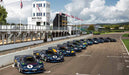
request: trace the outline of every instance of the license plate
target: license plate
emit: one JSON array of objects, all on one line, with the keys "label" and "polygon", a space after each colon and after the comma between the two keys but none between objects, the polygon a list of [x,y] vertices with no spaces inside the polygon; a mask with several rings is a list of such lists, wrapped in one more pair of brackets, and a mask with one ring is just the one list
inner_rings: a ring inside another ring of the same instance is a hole
[{"label": "license plate", "polygon": [[36,71],[38,69],[33,69],[31,70]]}]

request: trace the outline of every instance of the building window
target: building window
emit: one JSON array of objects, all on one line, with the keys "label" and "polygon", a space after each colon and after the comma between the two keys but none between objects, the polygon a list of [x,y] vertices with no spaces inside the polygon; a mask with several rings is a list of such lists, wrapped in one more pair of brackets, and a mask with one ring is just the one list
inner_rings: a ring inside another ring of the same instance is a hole
[{"label": "building window", "polygon": [[40,13],[40,16],[42,16],[42,13]]},{"label": "building window", "polygon": [[35,7],[35,4],[33,4],[33,7]]},{"label": "building window", "polygon": [[42,7],[42,4],[38,4],[37,3],[38,7]]},{"label": "building window", "polygon": [[37,13],[37,16],[42,16],[42,13]]},{"label": "building window", "polygon": [[50,13],[49,12],[46,14],[48,18],[49,16],[50,18]]},{"label": "building window", "polygon": [[45,8],[45,4],[44,2],[44,6]]},{"label": "building window", "polygon": [[45,7],[50,8],[50,4],[46,4],[48,5]]},{"label": "building window", "polygon": [[45,26],[45,21],[44,24]]},{"label": "building window", "polygon": [[35,16],[35,13],[33,13],[33,16]]},{"label": "building window", "polygon": [[44,15],[45,17],[45,12]]}]

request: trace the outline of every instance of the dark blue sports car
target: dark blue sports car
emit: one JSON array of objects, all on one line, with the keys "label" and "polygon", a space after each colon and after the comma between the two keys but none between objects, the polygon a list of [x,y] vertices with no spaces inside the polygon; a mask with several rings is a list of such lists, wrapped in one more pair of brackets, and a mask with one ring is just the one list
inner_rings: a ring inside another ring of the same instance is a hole
[{"label": "dark blue sports car", "polygon": [[88,45],[93,45],[93,41],[86,39],[88,40],[86,40]]},{"label": "dark blue sports car", "polygon": [[99,39],[103,40],[105,42],[110,42],[110,40],[106,38],[100,37]]},{"label": "dark blue sports car", "polygon": [[36,58],[32,55],[17,55],[19,56],[15,56],[14,59],[14,65],[17,69],[18,67],[19,72],[22,73],[28,73],[26,74],[35,73],[39,73],[44,72],[45,68],[44,70],[44,66],[43,62],[36,60]]},{"label": "dark blue sports car", "polygon": [[104,40],[98,38],[94,38],[92,39],[98,41],[98,43],[104,43]]},{"label": "dark blue sports car", "polygon": [[94,39],[92,39],[94,44],[98,44],[100,42],[98,40],[93,38]]},{"label": "dark blue sports car", "polygon": [[82,50],[82,48],[69,42],[65,43],[68,45],[66,46],[77,52],[81,52]]},{"label": "dark blue sports car", "polygon": [[[64,54],[63,56],[62,52],[59,51],[54,48],[50,47],[50,48],[47,49],[49,50],[43,50],[39,52],[40,51],[34,51],[33,55],[34,54],[36,56],[39,56],[37,57],[35,58],[40,58],[40,60],[43,60],[47,62],[63,62],[64,60]],[[39,53],[40,54],[38,54],[38,53]],[[37,54],[37,55],[36,55],[36,54]]]},{"label": "dark blue sports car", "polygon": [[74,41],[73,40],[73,44],[83,49],[86,49],[86,45],[80,42]]},{"label": "dark blue sports car", "polygon": [[66,46],[68,45],[65,44],[63,45],[57,45],[58,50],[60,50],[64,55],[65,56],[75,56],[76,54],[76,52],[71,48]]},{"label": "dark blue sports car", "polygon": [[87,48],[88,45],[86,41],[87,40],[82,39],[80,40],[75,40],[75,42],[79,43],[84,46],[84,44]]},{"label": "dark blue sports car", "polygon": [[111,42],[117,42],[117,40],[109,37],[105,38],[107,39]]}]

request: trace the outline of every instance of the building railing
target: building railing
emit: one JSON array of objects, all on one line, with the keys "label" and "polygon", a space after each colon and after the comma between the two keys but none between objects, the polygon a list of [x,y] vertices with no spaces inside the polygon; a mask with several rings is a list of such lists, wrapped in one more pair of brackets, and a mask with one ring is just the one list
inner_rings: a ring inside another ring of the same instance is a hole
[{"label": "building railing", "polygon": [[[17,31],[21,31],[19,30],[24,31],[39,31],[52,30],[68,30],[68,28],[66,27],[57,27],[43,26],[29,25],[20,25],[22,26],[18,25],[0,25],[0,31],[5,31],[3,30],[10,31],[8,30]],[[78,28],[74,27],[72,27],[71,30],[80,30]]]},{"label": "building railing", "polygon": [[18,25],[0,25],[0,30],[46,30],[46,27],[45,26],[41,26],[29,25],[30,26],[26,25],[20,25],[22,26]]}]

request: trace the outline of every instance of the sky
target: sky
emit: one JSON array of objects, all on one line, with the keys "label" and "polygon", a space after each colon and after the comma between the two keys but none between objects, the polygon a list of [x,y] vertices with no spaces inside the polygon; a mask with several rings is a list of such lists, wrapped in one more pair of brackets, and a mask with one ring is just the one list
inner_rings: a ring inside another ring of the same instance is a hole
[{"label": "sky", "polygon": [[[51,20],[53,20],[56,14],[56,12],[63,12],[68,14],[71,15],[78,17],[84,20],[85,21],[77,21],[79,20],[74,21],[74,19],[71,19],[69,20],[75,23],[93,24],[98,23],[113,23],[128,22],[129,20],[129,0],[46,0],[49,1],[51,4]],[[5,2],[3,3],[4,7],[6,7],[8,14],[7,21],[10,23],[19,23],[20,17],[21,15],[22,23],[27,24],[27,18],[30,17],[31,17],[31,13],[32,9],[31,10],[31,5],[34,0],[23,0],[23,8],[21,12],[20,7],[20,0],[3,0]]]}]

